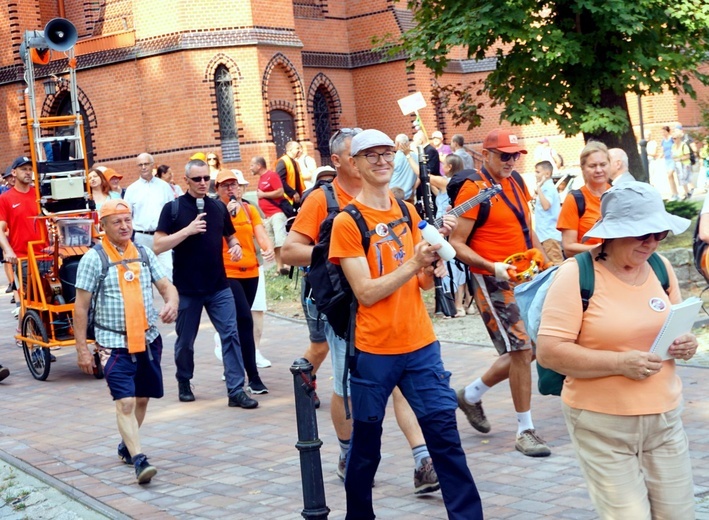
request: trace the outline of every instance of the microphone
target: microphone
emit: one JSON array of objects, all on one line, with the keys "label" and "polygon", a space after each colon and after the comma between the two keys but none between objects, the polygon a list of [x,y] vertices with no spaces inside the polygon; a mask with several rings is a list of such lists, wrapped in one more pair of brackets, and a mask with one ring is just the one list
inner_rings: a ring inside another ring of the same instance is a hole
[{"label": "microphone", "polygon": [[[233,195],[230,196],[230,201],[235,201],[237,200],[235,196]],[[233,218],[236,214],[236,209],[235,209],[231,211],[231,215]]]},{"label": "microphone", "polygon": [[204,212],[205,203],[204,198],[197,198],[196,201],[196,205],[198,212],[198,214],[200,214]]}]

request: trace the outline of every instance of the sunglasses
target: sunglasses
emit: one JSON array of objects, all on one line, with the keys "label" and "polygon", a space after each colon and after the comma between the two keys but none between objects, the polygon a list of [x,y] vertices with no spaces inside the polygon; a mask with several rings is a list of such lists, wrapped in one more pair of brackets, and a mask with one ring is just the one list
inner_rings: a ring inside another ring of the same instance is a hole
[{"label": "sunglasses", "polygon": [[507,152],[502,152],[495,150],[488,150],[488,151],[493,153],[499,155],[502,162],[507,162],[511,160],[517,161],[520,158],[521,154],[520,152],[509,153]]},{"label": "sunglasses", "polygon": [[216,157],[208,157],[207,160],[209,161],[216,160]]},{"label": "sunglasses", "polygon": [[667,230],[662,232],[656,233],[649,233],[641,236],[633,237],[639,241],[644,241],[648,240],[651,236],[653,237],[655,241],[661,241],[668,237],[669,231],[670,230]]},{"label": "sunglasses", "polygon": [[204,181],[205,182],[209,182],[212,178],[208,175],[204,176],[200,176],[192,177],[187,176],[187,179],[197,183]]}]

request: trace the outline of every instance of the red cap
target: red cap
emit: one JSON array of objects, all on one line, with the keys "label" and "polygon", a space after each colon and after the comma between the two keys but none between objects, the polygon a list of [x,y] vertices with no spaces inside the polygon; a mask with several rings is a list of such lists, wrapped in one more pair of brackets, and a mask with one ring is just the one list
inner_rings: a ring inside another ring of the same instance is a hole
[{"label": "red cap", "polygon": [[528,152],[519,145],[517,136],[508,130],[502,129],[497,129],[490,132],[485,138],[483,142],[483,149],[489,149],[496,150],[503,152],[513,153],[518,152],[525,154]]}]

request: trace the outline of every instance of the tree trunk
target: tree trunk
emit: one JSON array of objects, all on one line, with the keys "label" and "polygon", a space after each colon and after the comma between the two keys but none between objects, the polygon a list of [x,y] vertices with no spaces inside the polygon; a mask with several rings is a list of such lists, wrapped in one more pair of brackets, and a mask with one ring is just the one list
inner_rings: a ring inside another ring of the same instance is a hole
[{"label": "tree trunk", "polygon": [[619,95],[609,90],[605,90],[601,96],[601,106],[610,108],[613,107],[621,107],[626,114],[627,122],[627,130],[620,135],[606,131],[602,131],[594,133],[583,133],[586,143],[591,139],[600,141],[607,145],[608,148],[621,148],[627,153],[629,161],[629,171],[638,181],[648,182],[648,174],[643,167],[642,161],[638,149],[638,143],[632,129],[627,102],[625,95]]}]

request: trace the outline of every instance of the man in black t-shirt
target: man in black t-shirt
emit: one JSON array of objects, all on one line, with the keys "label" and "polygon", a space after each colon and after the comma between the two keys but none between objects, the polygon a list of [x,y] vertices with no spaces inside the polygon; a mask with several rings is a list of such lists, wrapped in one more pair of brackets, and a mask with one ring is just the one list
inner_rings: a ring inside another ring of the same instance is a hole
[{"label": "man in black t-shirt", "polygon": [[163,207],[154,237],[154,250],[155,254],[174,249],[173,280],[180,297],[176,327],[175,360],[180,402],[195,401],[190,383],[194,370],[194,343],[199,327],[202,309],[206,308],[211,321],[220,336],[229,407],[256,408],[259,403],[244,392],[244,369],[236,324],[236,309],[232,293],[228,285],[222,255],[222,241],[226,240],[233,261],[237,261],[241,256],[241,248],[229,215],[223,203],[205,196],[209,189],[210,175],[208,165],[203,160],[191,160],[186,164],[185,173],[188,188],[186,193]]}]

